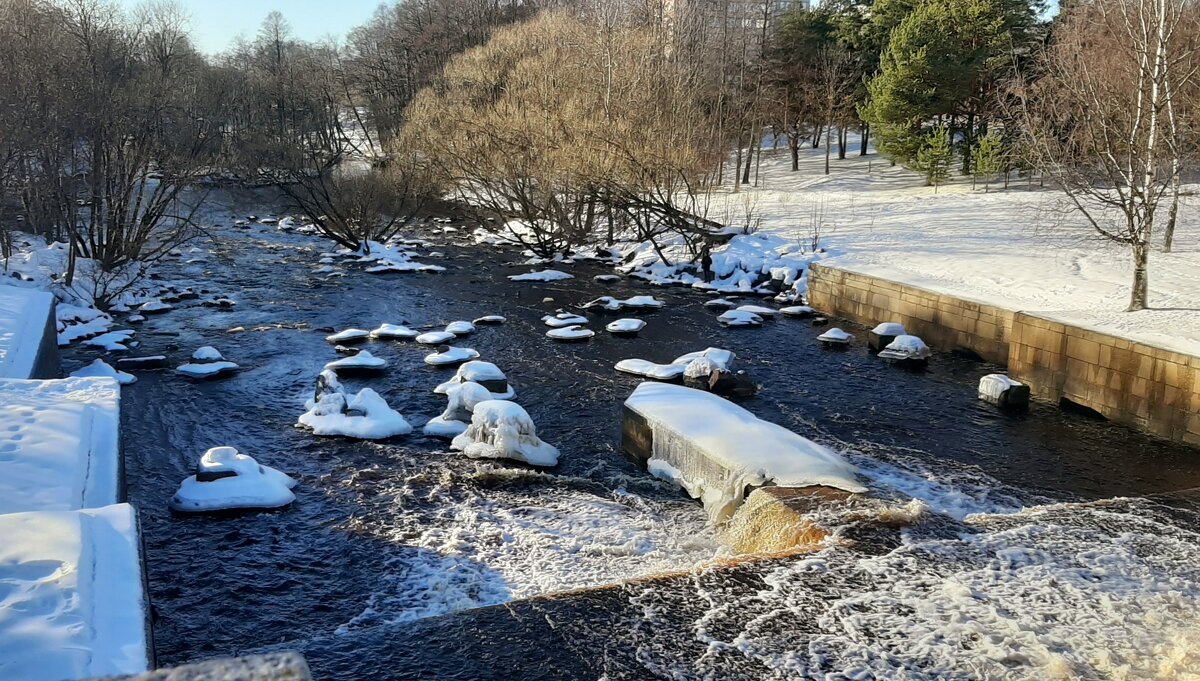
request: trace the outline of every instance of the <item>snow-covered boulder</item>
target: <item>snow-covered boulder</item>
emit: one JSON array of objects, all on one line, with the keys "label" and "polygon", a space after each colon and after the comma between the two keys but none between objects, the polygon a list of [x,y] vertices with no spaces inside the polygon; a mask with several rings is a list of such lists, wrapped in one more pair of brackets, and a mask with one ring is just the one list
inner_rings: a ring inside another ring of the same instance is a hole
[{"label": "snow-covered boulder", "polygon": [[818,340],[827,346],[832,346],[845,347],[853,340],[854,336],[837,327],[834,327],[827,330],[818,336]]},{"label": "snow-covered boulder", "polygon": [[736,308],[737,311],[749,313],[766,318],[774,317],[779,312],[776,309],[757,305],[741,305]]},{"label": "snow-covered boulder", "polygon": [[642,320],[633,318],[622,318],[614,321],[605,326],[606,330],[616,336],[631,337],[635,336],[646,326],[646,322]]},{"label": "snow-covered boulder", "polygon": [[137,378],[131,374],[116,369],[101,359],[96,359],[90,364],[71,373],[71,377],[103,377],[115,379],[120,385],[127,385],[136,382]]},{"label": "snow-covered boulder", "polygon": [[451,379],[439,385],[434,389],[435,393],[448,395],[456,386],[469,382],[474,382],[486,388],[491,394],[491,399],[512,399],[516,393],[508,383],[506,375],[494,363],[477,360],[473,360],[460,365]]},{"label": "snow-covered boulder", "polygon": [[219,361],[224,359],[221,353],[215,348],[211,346],[202,346],[192,353],[192,359],[200,362]]},{"label": "snow-covered boulder", "polygon": [[472,382],[466,382],[454,385],[447,393],[449,399],[447,407],[442,414],[427,422],[423,430],[427,436],[453,438],[465,432],[472,418],[474,409],[477,404],[493,399],[491,392],[480,384]]},{"label": "snow-covered boulder", "polygon": [[547,332],[546,336],[554,340],[562,342],[578,342],[587,340],[594,336],[596,332],[578,325],[573,325],[563,328],[554,328]]},{"label": "snow-covered boulder", "polygon": [[470,458],[503,458],[516,460],[539,466],[555,466],[560,452],[556,448],[540,440],[537,436],[535,426],[527,412],[519,405],[511,401],[489,400],[474,405],[471,423],[465,432],[453,439],[451,449],[464,452]]},{"label": "snow-covered boulder", "polygon": [[703,351],[686,354],[675,359],[673,364],[685,366],[684,377],[693,379],[702,378],[707,379],[714,371],[730,371],[736,354],[728,350],[710,347]]},{"label": "snow-covered boulder", "polygon": [[724,298],[717,298],[706,301],[704,304],[705,307],[715,309],[724,309],[722,310],[732,309],[737,307],[737,303]]},{"label": "snow-covered boulder", "polygon": [[769,484],[787,487],[822,485],[856,493],[865,492],[866,488],[857,480],[855,468],[835,452],[770,422],[764,421],[727,400],[706,392],[672,384],[646,382],[639,385],[625,402],[626,411],[639,416],[638,437],[626,437],[623,444],[632,454],[646,459],[650,473],[678,484],[693,497],[701,500],[714,524],[724,522],[741,503],[747,490]]},{"label": "snow-covered boulder", "polygon": [[230,361],[214,361],[212,362],[186,363],[177,367],[176,372],[189,378],[200,380],[220,378],[231,375],[240,370],[240,365]]},{"label": "snow-covered boulder", "polygon": [[547,282],[565,280],[574,278],[574,276],[568,273],[556,270],[543,270],[517,275],[510,275],[508,278],[513,281],[526,282]]},{"label": "snow-covered boulder", "polygon": [[439,348],[439,352],[427,355],[424,359],[425,363],[435,366],[443,366],[459,364],[479,357],[479,353],[473,349],[450,346],[445,346]]},{"label": "snow-covered boulder", "polygon": [[456,338],[456,335],[447,331],[436,331],[419,334],[415,339],[418,344],[439,345]]},{"label": "snow-covered boulder", "polygon": [[126,329],[107,332],[83,341],[85,346],[99,347],[109,352],[127,351],[129,347],[126,343],[130,340],[135,331]]},{"label": "snow-covered boulder", "polygon": [[560,328],[575,325],[583,325],[589,322],[588,318],[580,315],[569,313],[560,313],[553,315],[546,315],[541,318],[545,325],[555,328]]},{"label": "snow-covered boulder", "polygon": [[978,388],[978,395],[980,399],[999,406],[1023,408],[1028,406],[1030,395],[1030,387],[1003,374],[989,374],[981,378]]},{"label": "snow-covered boulder", "polygon": [[362,329],[350,328],[325,337],[325,340],[334,344],[341,344],[359,342],[366,340],[370,337],[370,332]]},{"label": "snow-covered boulder", "polygon": [[925,362],[932,353],[927,346],[919,337],[910,335],[897,335],[894,340],[878,353],[878,357],[896,361],[919,362]]},{"label": "snow-covered boulder", "polygon": [[806,318],[814,316],[817,313],[815,309],[806,305],[796,305],[779,308],[779,313],[789,317],[802,318]]},{"label": "snow-covered boulder", "polygon": [[179,489],[169,502],[171,510],[182,512],[205,512],[242,509],[267,509],[283,507],[293,502],[295,497],[291,490],[297,483],[293,478],[275,469],[260,464],[252,457],[241,453],[235,448],[226,446],[209,449],[200,459],[196,474],[184,480]]},{"label": "snow-covered boulder", "polygon": [[678,380],[684,373],[687,365],[681,364],[658,364],[641,359],[624,359],[614,365],[617,371],[662,381],[669,381]]},{"label": "snow-covered boulder", "polygon": [[369,334],[370,338],[376,339],[403,340],[410,340],[415,338],[421,333],[402,325],[398,325],[385,323],[372,330]]},{"label": "snow-covered boulder", "polygon": [[666,304],[652,296],[642,295],[638,295],[620,301],[623,307],[635,309],[657,309],[662,307]]},{"label": "snow-covered boulder", "polygon": [[324,369],[342,373],[372,373],[384,370],[387,366],[387,361],[382,358],[376,357],[364,349],[359,353],[330,362],[325,365]]},{"label": "snow-covered boulder", "polygon": [[728,310],[722,313],[717,319],[723,325],[729,327],[754,327],[761,326],[763,320],[759,315],[751,312],[738,309],[740,310]]},{"label": "snow-covered boulder", "polygon": [[454,334],[456,336],[464,336],[472,333],[477,329],[473,323],[466,321],[455,321],[450,323],[449,323],[445,329],[446,332]]},{"label": "snow-covered boulder", "polygon": [[339,436],[370,440],[387,438],[407,434],[412,431],[412,426],[397,412],[389,407],[385,400],[373,390],[365,388],[351,398],[343,392],[339,383],[336,387],[327,385],[327,389],[315,399],[307,402],[308,411],[301,415],[297,425],[311,430],[315,435],[330,436]]},{"label": "snow-covered boulder", "polygon": [[504,316],[492,314],[494,315],[486,315],[475,319],[473,323],[476,325],[499,325],[506,322],[506,318]]},{"label": "snow-covered boulder", "polygon": [[907,332],[902,324],[894,322],[887,322],[879,324],[869,332],[868,341],[868,346],[870,349],[878,352],[885,348],[899,336],[907,335]]}]

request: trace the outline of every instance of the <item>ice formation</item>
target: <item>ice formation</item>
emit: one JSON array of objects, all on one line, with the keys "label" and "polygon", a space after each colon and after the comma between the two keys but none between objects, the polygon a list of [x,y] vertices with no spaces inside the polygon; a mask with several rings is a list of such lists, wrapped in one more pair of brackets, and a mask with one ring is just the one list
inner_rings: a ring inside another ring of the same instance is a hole
[{"label": "ice formation", "polygon": [[910,335],[898,335],[885,349],[879,352],[878,356],[886,359],[903,360],[925,360],[931,355],[931,351],[919,337]]},{"label": "ice formation", "polygon": [[448,346],[436,353],[430,354],[425,357],[424,361],[428,364],[436,366],[442,366],[462,363],[479,357],[479,353],[473,349],[450,346]]},{"label": "ice formation", "polygon": [[297,483],[293,478],[275,469],[259,464],[253,457],[239,453],[235,447],[222,446],[210,449],[201,456],[196,474],[185,479],[176,493],[169,501],[169,508],[182,512],[200,512],[239,509],[276,508],[291,504],[295,497],[291,490]]},{"label": "ice formation", "polygon": [[521,461],[538,466],[555,466],[560,452],[556,448],[542,441],[537,437],[536,428],[529,415],[520,405],[510,401],[488,400],[474,405],[471,423],[465,432],[453,439],[451,448],[461,452],[472,458],[503,458]]},{"label": "ice formation", "polygon": [[494,314],[492,315],[486,315],[476,319],[472,322],[477,325],[497,325],[505,323],[507,319],[503,316]]},{"label": "ice formation", "polygon": [[546,334],[549,338],[560,341],[580,341],[588,339],[594,336],[596,332],[578,325],[573,325],[562,328],[555,328],[550,330]]},{"label": "ice formation", "polygon": [[710,347],[702,351],[692,352],[678,357],[669,364],[658,364],[640,359],[628,359],[619,361],[614,367],[619,371],[662,381],[672,381],[684,376],[694,377],[707,376],[715,370],[730,370],[735,357],[731,351],[719,348]]},{"label": "ice formation", "polygon": [[192,359],[203,362],[210,361],[219,361],[224,359],[221,353],[215,348],[211,346],[204,346],[197,349],[192,355]]},{"label": "ice formation", "polygon": [[655,309],[663,307],[664,303],[651,296],[639,295],[622,300],[609,296],[602,296],[580,306],[586,309],[596,308],[611,311],[617,311],[624,308],[645,309]]},{"label": "ice formation", "polygon": [[416,338],[420,333],[402,325],[398,325],[385,323],[370,332],[370,337],[376,339],[401,339],[408,340]]},{"label": "ice formation", "polygon": [[648,465],[652,473],[677,483],[693,497],[701,499],[712,521],[724,522],[742,501],[747,488],[769,484],[794,487],[822,485],[858,493],[867,490],[856,478],[856,469],[835,452],[770,422],[764,421],[729,401],[706,392],[672,384],[647,382],[639,385],[625,403],[627,408],[644,418],[652,434],[651,453]]},{"label": "ice formation", "polygon": [[127,385],[136,382],[137,378],[131,374],[123,371],[119,371],[101,359],[96,359],[90,364],[71,373],[71,377],[104,377],[116,379],[120,385]]},{"label": "ice formation", "polygon": [[370,337],[370,332],[365,330],[352,328],[344,330],[328,336],[324,339],[333,344],[361,341]]},{"label": "ice formation", "polygon": [[[447,395],[458,385],[469,382],[477,383],[491,391],[491,399],[512,399],[515,395],[515,391],[508,384],[506,375],[494,363],[478,360],[473,360],[460,365],[451,379],[439,385],[434,389],[434,393]],[[506,387],[502,392],[495,389],[502,386]]]},{"label": "ice formation", "polygon": [[492,394],[485,388],[477,383],[467,381],[454,386],[447,391],[448,401],[447,408],[442,414],[426,423],[423,432],[429,436],[453,438],[465,432],[472,418],[473,410],[477,404],[493,399]]},{"label": "ice formation", "polygon": [[727,310],[718,317],[718,321],[725,326],[738,327],[761,326],[762,322],[762,318],[757,314],[743,310]]},{"label": "ice formation", "polygon": [[556,270],[542,270],[519,275],[510,275],[508,278],[513,281],[549,282],[575,278],[571,274]]},{"label": "ice formation", "polygon": [[349,437],[361,439],[381,439],[410,433],[413,427],[397,412],[389,407],[384,399],[372,389],[365,388],[352,397],[348,397],[335,375],[328,370],[321,373],[316,396],[307,402],[308,411],[299,417],[298,425],[310,428],[316,435]]},{"label": "ice formation", "polygon": [[446,331],[436,331],[419,334],[415,339],[418,344],[438,345],[456,338],[456,334]]},{"label": "ice formation", "polygon": [[1003,374],[990,374],[982,377],[979,382],[978,393],[980,398],[993,402],[998,402],[1002,399],[1004,392],[1012,388],[1025,385]]}]

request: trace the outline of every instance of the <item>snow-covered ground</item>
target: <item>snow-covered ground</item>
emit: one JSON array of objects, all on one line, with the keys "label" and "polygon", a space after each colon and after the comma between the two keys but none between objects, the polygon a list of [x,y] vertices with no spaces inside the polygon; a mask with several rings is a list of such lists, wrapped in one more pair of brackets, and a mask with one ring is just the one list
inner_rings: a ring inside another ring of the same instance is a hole
[{"label": "snow-covered ground", "polygon": [[136,512],[126,503],[77,511],[46,511],[0,515],[0,637],[0,678],[27,681],[51,681],[139,673],[148,667],[146,626],[148,619],[139,552]]},{"label": "snow-covered ground", "polygon": [[782,240],[811,253],[815,224],[820,224],[817,259],[822,263],[1010,309],[1027,311],[1181,352],[1200,353],[1200,199],[1193,197],[1181,207],[1173,254],[1161,253],[1157,239],[1150,263],[1150,310],[1127,314],[1133,264],[1127,248],[1099,238],[1079,214],[1070,212],[1062,193],[1052,188],[1029,187],[1025,180],[1014,181],[1006,191],[995,183],[987,193],[962,179],[936,189],[924,186],[923,178],[872,153],[860,158],[855,142],[845,160],[831,159],[831,175],[823,175],[823,150],[802,150],[800,171],[791,171],[787,149],[767,150],[757,173],[757,186],[716,195],[709,216],[758,226],[751,238]]},{"label": "snow-covered ground", "polygon": [[54,299],[48,292],[0,284],[0,378],[29,378],[33,374],[39,349],[39,345]]},{"label": "snow-covered ground", "polygon": [[119,413],[120,388],[115,378],[93,377],[44,381],[28,380],[0,380],[0,514],[29,511],[61,511],[109,505],[118,501],[120,484]]}]

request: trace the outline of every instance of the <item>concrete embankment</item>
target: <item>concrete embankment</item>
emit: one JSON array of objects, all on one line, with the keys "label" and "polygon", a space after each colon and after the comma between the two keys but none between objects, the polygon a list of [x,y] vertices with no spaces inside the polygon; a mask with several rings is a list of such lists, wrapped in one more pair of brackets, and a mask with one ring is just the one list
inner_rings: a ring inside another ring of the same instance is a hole
[{"label": "concrete embankment", "polygon": [[1035,397],[1056,402],[1065,401],[1091,409],[1108,419],[1171,440],[1200,446],[1200,358],[1049,318],[1043,313],[1025,312],[931,291],[865,274],[814,264],[809,274],[809,302],[817,309],[867,325],[896,321],[937,349],[972,352],[986,360],[1007,366],[1009,376],[1030,386]]}]

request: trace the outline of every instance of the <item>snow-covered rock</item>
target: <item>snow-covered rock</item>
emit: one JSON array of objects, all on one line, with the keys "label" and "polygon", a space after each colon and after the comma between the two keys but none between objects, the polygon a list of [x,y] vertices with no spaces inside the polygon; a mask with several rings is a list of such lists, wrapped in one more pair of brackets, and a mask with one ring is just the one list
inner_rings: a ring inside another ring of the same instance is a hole
[{"label": "snow-covered rock", "polygon": [[126,351],[130,348],[126,344],[134,334],[133,330],[125,329],[104,333],[84,341],[82,344],[93,347],[99,347],[109,352]]},{"label": "snow-covered rock", "polygon": [[143,315],[150,314],[160,314],[175,309],[171,305],[156,299],[142,304],[138,309]]},{"label": "snow-covered rock", "polygon": [[723,298],[716,298],[706,301],[704,304],[705,307],[717,309],[731,309],[736,308],[738,304],[730,300]]},{"label": "snow-covered rock", "polygon": [[451,448],[461,452],[472,458],[503,458],[516,460],[539,466],[555,466],[560,452],[556,448],[542,441],[537,437],[536,428],[529,415],[520,405],[510,401],[488,400],[474,405],[471,423],[465,432],[453,439]]},{"label": "snow-covered rock", "polygon": [[122,385],[127,385],[136,382],[137,378],[129,373],[117,370],[102,359],[96,359],[90,364],[71,373],[71,377],[101,377],[112,378]]},{"label": "snow-covered rock", "polygon": [[810,317],[816,314],[816,310],[810,306],[804,305],[797,305],[779,308],[778,312],[786,316],[790,317],[805,318]]},{"label": "snow-covered rock", "polygon": [[242,509],[263,509],[278,508],[292,503],[295,497],[291,490],[297,483],[293,478],[277,470],[258,463],[254,458],[238,452],[237,448],[225,446],[208,449],[200,459],[196,474],[186,478],[168,504],[172,510],[182,512],[203,512]]},{"label": "snow-covered rock", "polygon": [[670,381],[680,379],[686,369],[686,364],[658,364],[641,359],[623,359],[614,366],[617,371],[662,381]]},{"label": "snow-covered rock", "polygon": [[559,328],[577,325],[583,325],[589,322],[588,318],[580,315],[569,313],[560,313],[553,315],[546,315],[541,318],[545,325],[555,328]]},{"label": "snow-covered rock", "polygon": [[719,348],[709,348],[703,351],[686,354],[676,359],[673,364],[685,366],[684,377],[694,379],[707,378],[715,371],[730,371],[735,357],[733,352]]},{"label": "snow-covered rock", "polygon": [[606,330],[615,335],[626,336],[634,336],[646,326],[646,322],[642,320],[633,318],[622,318],[614,321],[605,326]]},{"label": "snow-covered rock", "polygon": [[365,340],[370,337],[370,332],[362,329],[350,328],[325,337],[325,340],[334,344],[347,343],[351,343]]},{"label": "snow-covered rock", "polygon": [[459,364],[479,357],[479,353],[473,349],[449,346],[437,353],[429,354],[423,360],[428,364],[436,366],[441,366]]},{"label": "snow-covered rock", "polygon": [[399,339],[410,340],[416,338],[420,333],[405,326],[385,323],[370,332],[369,336],[374,339]]},{"label": "snow-covered rock", "polygon": [[593,281],[600,283],[611,283],[618,282],[622,279],[619,275],[613,274],[602,274],[593,276]]},{"label": "snow-covered rock", "polygon": [[1003,374],[991,374],[981,377],[978,388],[978,395],[980,399],[999,406],[1023,407],[1027,406],[1030,398],[1030,388],[1025,384],[1015,380]]},{"label": "snow-covered rock", "polygon": [[447,391],[448,401],[447,408],[442,414],[426,423],[423,432],[428,436],[453,438],[465,432],[472,418],[474,408],[479,403],[494,399],[491,392],[480,384],[468,381],[453,386]]},{"label": "snow-covered rock", "polygon": [[640,295],[631,297],[627,299],[618,299],[611,296],[602,296],[580,306],[585,309],[600,309],[608,311],[618,311],[625,308],[642,309],[657,309],[663,307],[664,303],[651,296]]},{"label": "snow-covered rock", "polygon": [[447,331],[436,331],[419,334],[415,339],[418,344],[438,345],[454,339],[456,336],[455,334]]},{"label": "snow-covered rock", "polygon": [[504,316],[492,314],[494,315],[486,315],[476,319],[472,322],[477,325],[498,325],[506,322],[506,318]]},{"label": "snow-covered rock", "polygon": [[717,318],[720,323],[726,326],[733,327],[752,327],[761,326],[763,320],[759,315],[748,311],[738,309],[736,310],[728,310],[724,312]]},{"label": "snow-covered rock", "polygon": [[878,356],[887,359],[905,361],[926,361],[932,352],[919,337],[911,335],[898,335],[885,349],[879,352]]},{"label": "snow-covered rock", "polygon": [[[724,522],[742,501],[747,489],[768,484],[791,487],[822,485],[857,493],[867,490],[856,478],[856,469],[835,452],[770,422],[764,421],[729,401],[706,392],[672,384],[647,382],[639,385],[625,403],[626,408],[642,417],[652,436],[648,464],[651,473],[674,482],[703,503],[713,523]],[[721,471],[719,477],[712,474],[715,469]]]},{"label": "snow-covered rock", "polygon": [[141,548],[136,511],[127,503],[74,511],[47,511],[0,514],[0,590],[4,595],[0,615],[0,677],[14,681],[49,681],[139,674],[149,667],[148,602],[143,586]]},{"label": "snow-covered rock", "polygon": [[741,305],[736,308],[737,311],[745,312],[768,318],[773,317],[779,312],[776,309],[757,305]]},{"label": "snow-covered rock", "polygon": [[848,345],[855,336],[837,327],[833,327],[818,336],[818,340],[827,345]]},{"label": "snow-covered rock", "polygon": [[176,367],[176,372],[193,379],[206,379],[222,377],[233,374],[240,369],[238,364],[228,361],[214,361],[216,362],[188,363]]},{"label": "snow-covered rock", "polygon": [[211,346],[202,346],[192,353],[192,359],[200,362],[217,361],[223,360],[224,358],[220,352],[215,348]]},{"label": "snow-covered rock", "polygon": [[510,275],[508,278],[513,281],[532,282],[546,282],[573,279],[574,275],[564,272],[556,270],[543,270],[517,275]]},{"label": "snow-covered rock", "polygon": [[878,324],[871,331],[881,336],[900,336],[908,334],[902,324],[894,322],[887,322]]},{"label": "snow-covered rock", "polygon": [[370,440],[387,438],[407,434],[412,431],[412,426],[375,391],[366,387],[351,398],[342,390],[339,384],[334,383],[315,399],[307,402],[308,411],[299,417],[298,425],[310,429],[314,434],[324,436],[339,436]]},{"label": "snow-covered rock", "polygon": [[455,321],[448,324],[445,331],[456,336],[463,336],[475,332],[476,328],[473,323],[466,321]]},{"label": "snow-covered rock", "polygon": [[434,393],[447,395],[458,385],[469,382],[477,383],[488,389],[491,394],[491,399],[511,399],[515,396],[515,392],[509,384],[505,375],[495,364],[486,361],[474,360],[460,365],[451,379],[439,385],[434,389]]},{"label": "snow-covered rock", "polygon": [[348,372],[381,371],[387,367],[387,361],[382,358],[375,357],[370,352],[363,350],[357,354],[339,359],[325,364],[324,369],[339,372]]},{"label": "snow-covered rock", "polygon": [[596,332],[578,325],[574,325],[561,328],[554,328],[547,332],[546,336],[557,341],[570,342],[584,341],[594,336]]}]

